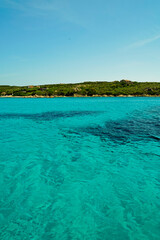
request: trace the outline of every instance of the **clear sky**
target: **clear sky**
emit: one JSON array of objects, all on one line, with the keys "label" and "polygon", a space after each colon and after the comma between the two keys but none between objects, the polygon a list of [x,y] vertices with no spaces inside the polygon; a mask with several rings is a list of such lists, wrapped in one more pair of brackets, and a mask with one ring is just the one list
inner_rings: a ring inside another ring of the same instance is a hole
[{"label": "clear sky", "polygon": [[141,81],[160,81],[160,0],[54,0],[0,0],[0,84],[19,85],[77,82],[104,80],[108,81],[126,79]]}]

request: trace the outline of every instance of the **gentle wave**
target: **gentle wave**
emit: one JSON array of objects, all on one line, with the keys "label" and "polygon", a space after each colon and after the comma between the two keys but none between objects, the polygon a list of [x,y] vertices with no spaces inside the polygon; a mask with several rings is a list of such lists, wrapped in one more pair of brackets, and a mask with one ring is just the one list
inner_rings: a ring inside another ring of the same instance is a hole
[{"label": "gentle wave", "polygon": [[1,174],[0,179],[0,240],[20,240],[24,239],[53,240],[98,240],[102,239],[113,240],[153,240],[159,240],[160,232],[160,149],[160,102],[156,99],[142,101],[136,98],[127,100],[121,99],[69,99],[63,99],[54,100],[18,99],[12,101],[5,99],[1,100],[0,117],[0,148],[1,152],[0,165]]}]

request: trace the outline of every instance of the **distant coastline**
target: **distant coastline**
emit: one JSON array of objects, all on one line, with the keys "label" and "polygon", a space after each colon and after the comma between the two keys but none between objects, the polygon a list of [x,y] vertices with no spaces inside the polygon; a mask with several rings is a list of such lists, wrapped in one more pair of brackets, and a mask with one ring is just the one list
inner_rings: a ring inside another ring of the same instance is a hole
[{"label": "distant coastline", "polygon": [[160,82],[139,82],[127,80],[122,79],[121,81],[105,82],[88,82],[68,84],[53,84],[34,86],[35,85],[25,86],[16,86],[0,85],[0,97],[5,98],[46,98],[69,97],[160,97]]},{"label": "distant coastline", "polygon": [[14,96],[8,95],[10,96],[0,96],[0,98],[94,98],[99,97],[99,98],[103,97],[110,98],[108,97],[114,98],[121,97],[125,98],[140,97],[160,97],[160,95],[138,95],[140,96],[136,95],[138,96],[132,95],[116,95],[118,96],[110,95],[100,95],[86,96],[82,95],[74,96]]}]

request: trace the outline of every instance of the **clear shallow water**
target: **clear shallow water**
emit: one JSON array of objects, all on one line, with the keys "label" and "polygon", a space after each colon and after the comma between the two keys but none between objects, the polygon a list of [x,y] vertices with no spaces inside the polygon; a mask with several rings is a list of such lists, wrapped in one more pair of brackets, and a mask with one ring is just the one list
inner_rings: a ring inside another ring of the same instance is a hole
[{"label": "clear shallow water", "polygon": [[42,240],[143,240],[160,240],[160,98],[58,98],[56,99],[0,99],[0,190],[0,240],[6,240]]}]

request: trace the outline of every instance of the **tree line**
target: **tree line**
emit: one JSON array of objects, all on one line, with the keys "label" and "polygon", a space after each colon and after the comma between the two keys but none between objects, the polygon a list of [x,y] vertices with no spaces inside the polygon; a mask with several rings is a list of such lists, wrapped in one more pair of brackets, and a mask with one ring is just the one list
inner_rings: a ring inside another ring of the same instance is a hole
[{"label": "tree line", "polygon": [[29,96],[37,97],[40,96],[48,97],[65,96],[71,96],[69,97],[76,96],[123,96],[160,96],[160,83],[158,82],[140,82],[125,80],[120,80],[122,81],[104,82],[99,82],[101,81],[93,82],[88,82],[72,84],[54,84],[35,86],[16,86],[0,85],[0,96]]}]

